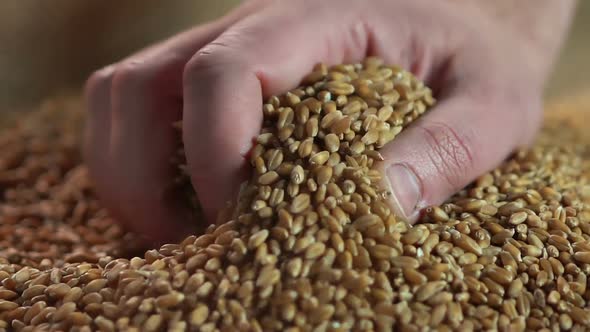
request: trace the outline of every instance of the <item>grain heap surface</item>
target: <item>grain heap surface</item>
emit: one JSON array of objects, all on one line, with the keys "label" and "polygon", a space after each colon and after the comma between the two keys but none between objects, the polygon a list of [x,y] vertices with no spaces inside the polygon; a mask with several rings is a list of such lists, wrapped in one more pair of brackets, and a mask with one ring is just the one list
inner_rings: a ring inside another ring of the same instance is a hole
[{"label": "grain heap surface", "polygon": [[73,101],[46,102],[39,111],[10,128],[0,128],[0,261],[5,270],[8,263],[40,268],[60,267],[65,263],[86,262],[95,263],[105,255],[120,256],[129,254],[135,248],[126,244],[136,242],[132,235],[125,233],[102,209],[95,197],[85,168],[82,164],[79,151],[81,112],[71,112],[80,107]]},{"label": "grain heap surface", "polygon": [[[147,251],[142,257],[119,258],[127,252],[122,243],[133,238],[114,226],[96,202],[83,168],[78,163],[73,129],[62,130],[60,135],[43,135],[52,121],[28,121],[33,129],[18,128],[2,139],[6,146],[21,146],[21,140],[10,140],[10,136],[30,137],[22,158],[2,148],[1,190],[0,295],[0,327],[31,332],[35,327],[58,330],[198,330],[203,331],[270,330],[289,331],[406,330],[494,330],[509,331],[568,330],[583,331],[590,328],[588,276],[590,269],[590,139],[571,122],[551,118],[534,148],[518,152],[492,172],[484,175],[441,206],[429,208],[415,227],[395,219],[385,201],[387,194],[379,185],[381,174],[371,168],[382,158],[379,149],[433,104],[430,90],[403,69],[384,66],[375,58],[361,64],[330,67],[318,65],[297,90],[269,99],[263,108],[265,122],[251,157],[255,175],[242,190],[236,216],[230,221],[207,229],[206,234],[190,236],[182,242]],[[51,159],[42,172],[28,172],[27,160]],[[33,231],[38,227],[54,227],[54,235],[66,229],[65,239]],[[47,201],[61,208],[31,208],[34,213],[14,213]],[[75,250],[95,255],[90,258],[63,259]],[[67,168],[59,157],[69,151],[75,156]],[[38,139],[49,147],[36,153],[31,142]],[[112,240],[104,240],[103,229],[112,229]],[[11,233],[30,238],[29,242],[11,238]],[[26,179],[14,177],[20,168]]]}]

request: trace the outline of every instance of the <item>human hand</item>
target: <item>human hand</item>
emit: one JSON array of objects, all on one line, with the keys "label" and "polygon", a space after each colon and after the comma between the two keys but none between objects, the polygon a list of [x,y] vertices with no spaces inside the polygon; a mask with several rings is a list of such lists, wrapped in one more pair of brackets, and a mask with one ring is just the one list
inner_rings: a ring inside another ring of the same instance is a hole
[{"label": "human hand", "polygon": [[97,183],[98,193],[112,213],[128,227],[159,241],[172,240],[192,230],[186,209],[168,189],[174,174],[169,161],[176,147],[172,122],[183,119],[183,138],[190,176],[209,221],[244,180],[245,157],[261,127],[263,98],[293,88],[317,61],[332,64],[358,61],[368,55],[380,55],[386,62],[407,68],[433,88],[439,101],[438,105],[381,151],[387,160],[381,165],[390,180],[396,213],[412,222],[422,207],[440,203],[482,173],[496,166],[515,148],[532,140],[540,122],[542,89],[551,61],[539,55],[536,46],[525,34],[498,19],[460,1],[344,0],[310,1],[267,1],[250,1],[223,18],[181,34],[95,73],[87,82],[87,97],[89,112],[86,149],[89,168]]}]

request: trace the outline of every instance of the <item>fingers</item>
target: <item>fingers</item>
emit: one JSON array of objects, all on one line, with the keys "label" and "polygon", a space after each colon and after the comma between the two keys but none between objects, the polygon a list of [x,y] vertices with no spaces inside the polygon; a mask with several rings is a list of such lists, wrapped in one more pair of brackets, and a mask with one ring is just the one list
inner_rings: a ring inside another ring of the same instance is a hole
[{"label": "fingers", "polygon": [[[245,157],[260,129],[262,98],[294,88],[304,74],[310,71],[314,64],[321,61],[330,64],[357,61],[368,55],[379,55],[388,62],[415,69],[423,79],[438,64],[433,60],[443,56],[457,43],[455,35],[430,23],[423,10],[411,2],[403,3],[382,1],[374,6],[367,6],[363,1],[343,1],[338,3],[347,10],[335,10],[333,3],[328,1],[314,2],[302,1],[292,2],[280,1],[272,2],[262,11],[237,23],[197,53],[185,68],[184,79],[184,139],[191,178],[205,211],[210,219],[214,219],[215,211],[231,198],[241,182]],[[415,34],[428,37],[423,46],[411,42]],[[423,24],[416,26],[406,17],[413,15]]]},{"label": "fingers", "polygon": [[113,184],[113,190],[109,190],[110,196],[116,187],[117,204],[124,205],[125,209],[121,209],[121,216],[131,227],[155,239],[165,241],[176,240],[174,236],[191,231],[188,211],[171,187],[175,172],[171,160],[178,143],[172,124],[182,118],[182,69],[192,53],[215,37],[219,33],[221,28],[214,25],[201,27],[191,32],[189,37],[154,47],[118,64],[113,74],[111,88],[111,128],[109,160],[113,163],[109,169],[109,177]]},{"label": "fingers", "polygon": [[[276,2],[254,16],[249,17],[230,28],[196,54],[186,67],[184,75],[184,112],[183,131],[188,163],[194,187],[209,219],[213,221],[217,210],[234,195],[236,190],[244,179],[245,160],[252,145],[252,140],[259,133],[262,119],[262,98],[294,88],[305,73],[309,72],[317,62],[336,63],[363,59],[369,46],[369,33],[366,25],[358,20],[353,11],[335,13],[331,8],[318,2],[312,12],[306,11],[298,1],[287,7],[281,5],[285,2]],[[307,15],[305,24],[301,24],[300,17],[303,13]]]},{"label": "fingers", "polygon": [[131,229],[147,235],[152,241],[170,241],[191,231],[188,211],[171,186],[175,172],[170,161],[178,143],[171,123],[181,119],[182,105],[182,72],[185,64],[198,49],[215,38],[230,24],[253,9],[251,2],[224,18],[189,31],[143,51],[123,61],[95,73],[88,81],[86,92],[89,111],[86,142],[86,157],[91,173],[97,184],[98,193],[113,215]]},{"label": "fingers", "polygon": [[[491,87],[477,87],[477,81],[471,80],[472,87],[457,87],[457,93],[444,98],[435,108],[405,131],[390,145],[382,151],[386,161],[381,165],[389,181],[387,184],[392,193],[392,203],[398,215],[412,222],[417,218],[421,209],[430,205],[439,204],[467,185],[478,176],[495,167],[518,146],[528,144],[532,138],[540,120],[540,103],[525,103],[511,97],[509,93],[489,95],[489,91],[506,91],[501,87],[495,87],[496,90],[487,90]],[[524,112],[527,108],[535,111]]]}]

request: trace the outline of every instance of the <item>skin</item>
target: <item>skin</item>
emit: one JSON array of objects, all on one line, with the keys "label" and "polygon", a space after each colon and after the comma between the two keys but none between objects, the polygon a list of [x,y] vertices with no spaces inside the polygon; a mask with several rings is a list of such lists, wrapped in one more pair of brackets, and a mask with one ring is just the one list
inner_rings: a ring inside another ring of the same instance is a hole
[{"label": "skin", "polygon": [[85,152],[89,169],[96,182],[98,194],[114,216],[130,229],[144,234],[154,242],[174,241],[193,231],[191,221],[177,194],[168,189],[175,171],[168,162],[176,147],[172,123],[183,118],[183,137],[191,179],[209,220],[213,221],[217,212],[235,193],[248,174],[245,158],[262,123],[262,99],[295,87],[317,61],[331,64],[356,62],[368,55],[378,55],[388,62],[409,69],[433,88],[439,101],[436,107],[405,131],[381,152],[387,159],[381,165],[393,193],[392,206],[402,218],[414,221],[422,207],[440,203],[479,175],[497,165],[513,150],[532,141],[539,127],[542,115],[542,91],[569,24],[575,3],[569,0],[470,1],[466,0],[381,0],[271,1],[247,1],[224,17],[180,34],[94,73],[87,82],[86,93],[89,113]]}]

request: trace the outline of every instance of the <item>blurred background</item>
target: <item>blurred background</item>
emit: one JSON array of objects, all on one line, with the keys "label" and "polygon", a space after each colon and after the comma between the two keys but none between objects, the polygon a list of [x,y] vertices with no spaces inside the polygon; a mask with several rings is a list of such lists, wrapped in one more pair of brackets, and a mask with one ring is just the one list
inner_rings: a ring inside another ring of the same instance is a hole
[{"label": "blurred background", "polygon": [[[239,0],[117,0],[92,1],[64,0],[40,1],[36,0],[0,1],[0,112],[13,111],[30,108],[49,96],[79,89],[84,80],[93,70],[118,60],[143,47],[199,23],[219,17],[237,4]],[[590,1],[580,1],[575,23],[547,91],[548,98],[570,93],[590,84]]]}]

